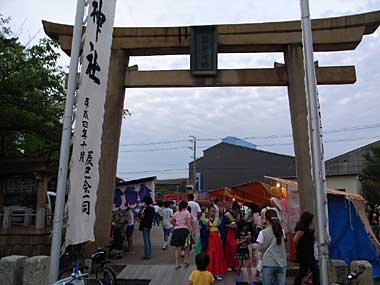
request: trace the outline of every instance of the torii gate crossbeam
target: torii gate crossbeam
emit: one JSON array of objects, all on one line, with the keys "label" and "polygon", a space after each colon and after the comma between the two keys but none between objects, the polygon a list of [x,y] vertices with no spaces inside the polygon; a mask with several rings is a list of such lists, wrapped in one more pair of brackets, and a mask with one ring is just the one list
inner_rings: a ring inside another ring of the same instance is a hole
[{"label": "torii gate crossbeam", "polygon": [[[108,244],[112,215],[112,207],[121,127],[125,88],[164,87],[206,87],[239,86],[287,86],[291,116],[298,183],[299,187],[301,209],[314,212],[313,193],[314,185],[312,177],[308,127],[307,119],[308,115],[305,89],[301,26],[300,21],[225,25],[217,26],[219,53],[238,53],[283,52],[285,65],[275,64],[275,68],[265,69],[247,69],[219,70],[215,77],[193,77],[188,70],[176,71],[139,71],[135,68],[128,68],[129,56],[140,56],[190,54],[190,27],[114,28],[111,58],[103,128],[100,167],[100,178],[97,196],[95,235],[96,241],[95,246]],[[364,36],[375,32],[380,24],[380,11],[341,17],[318,19],[312,21],[314,51],[321,52],[352,50],[356,48]],[[354,66],[317,67],[317,84],[353,84],[356,80]],[[43,21],[45,33],[51,38],[57,40],[63,50],[70,55],[73,26]]]}]

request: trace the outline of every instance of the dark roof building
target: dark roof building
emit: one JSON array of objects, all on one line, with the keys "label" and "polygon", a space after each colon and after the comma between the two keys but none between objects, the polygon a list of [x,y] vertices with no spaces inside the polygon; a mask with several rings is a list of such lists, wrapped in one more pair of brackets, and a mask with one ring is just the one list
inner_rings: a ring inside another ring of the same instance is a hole
[{"label": "dark roof building", "polygon": [[361,195],[362,193],[361,173],[362,173],[365,163],[365,155],[375,146],[380,146],[380,141],[377,141],[353,150],[326,161],[325,163],[326,171],[326,181],[328,187],[336,189]]},{"label": "dark roof building", "polygon": [[330,159],[325,162],[326,172],[326,176],[349,175],[360,175],[363,169],[365,161],[364,155],[368,153],[374,146],[380,146],[380,140],[375,142],[374,142],[348,152],[331,159]]},{"label": "dark roof building", "polygon": [[179,178],[175,179],[171,179],[157,180],[156,183],[156,191],[163,191],[178,192],[182,192],[186,191],[186,187],[188,180],[187,178]]},{"label": "dark roof building", "polygon": [[[196,171],[200,184],[200,188],[204,190],[209,190],[227,186],[229,187],[253,181],[266,182],[270,182],[263,176],[288,177],[292,177],[296,176],[295,159],[293,156],[284,155],[256,149],[251,147],[247,147],[231,143],[222,142],[205,150],[202,157],[196,160]],[[190,177],[193,177],[193,162],[189,164]]]},{"label": "dark roof building", "polygon": [[[196,160],[196,167],[197,177],[201,190],[210,190],[225,187],[230,187],[254,181],[272,183],[263,176],[269,176],[296,179],[295,157],[261,150],[252,145],[245,144],[243,140],[228,137],[220,143],[207,149],[203,152],[203,156]],[[344,191],[361,194],[361,188],[360,175],[363,169],[365,161],[364,155],[370,151],[373,146],[380,146],[380,140],[340,155],[325,162],[327,181],[327,186]],[[189,163],[189,177],[193,177],[193,162]]]}]

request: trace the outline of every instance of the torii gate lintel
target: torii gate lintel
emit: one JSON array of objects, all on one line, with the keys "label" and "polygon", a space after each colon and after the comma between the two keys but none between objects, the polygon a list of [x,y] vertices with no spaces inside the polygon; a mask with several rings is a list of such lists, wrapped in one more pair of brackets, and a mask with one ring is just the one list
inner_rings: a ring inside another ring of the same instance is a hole
[{"label": "torii gate lintel", "polygon": [[[206,87],[239,86],[287,86],[295,151],[297,176],[300,198],[301,209],[314,212],[313,194],[314,186],[312,177],[308,125],[308,115],[305,89],[301,26],[300,21],[228,25],[217,25],[218,39],[218,53],[280,52],[284,54],[285,65],[277,65],[273,68],[261,69],[247,69],[219,70],[215,77],[193,77],[189,70],[161,71],[141,71],[128,69],[129,56],[136,56],[190,54],[190,27],[118,28],[114,28],[107,94],[103,127],[100,166],[100,178],[98,190],[98,203],[96,209],[95,246],[108,244],[112,215],[112,204],[115,185],[116,172],[125,88],[164,87]],[[341,17],[312,20],[314,50],[318,52],[349,50],[355,49],[365,35],[374,33],[380,24],[380,11]],[[351,84],[356,81],[355,66],[335,66],[333,67],[317,67],[316,72],[318,84]],[[43,21],[45,32],[49,37],[57,40],[64,51],[70,55],[73,26],[64,25]]]}]

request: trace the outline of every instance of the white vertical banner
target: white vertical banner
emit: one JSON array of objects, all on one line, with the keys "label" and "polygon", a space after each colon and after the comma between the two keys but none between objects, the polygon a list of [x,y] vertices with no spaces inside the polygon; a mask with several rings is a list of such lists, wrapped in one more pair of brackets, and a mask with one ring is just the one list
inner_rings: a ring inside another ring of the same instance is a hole
[{"label": "white vertical banner", "polygon": [[99,179],[99,161],[101,153],[101,142],[108,73],[112,41],[112,36],[115,12],[116,0],[90,0],[89,3],[87,24],[83,48],[81,74],[74,132],[73,152],[70,164],[68,209],[68,223],[66,233],[66,245],[77,244],[88,241],[94,241],[95,209]]}]

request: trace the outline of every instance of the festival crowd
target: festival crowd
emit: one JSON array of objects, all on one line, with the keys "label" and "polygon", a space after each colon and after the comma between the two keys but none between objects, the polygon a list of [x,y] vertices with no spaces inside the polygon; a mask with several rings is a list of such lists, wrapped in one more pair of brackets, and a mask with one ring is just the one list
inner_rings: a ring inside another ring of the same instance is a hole
[{"label": "festival crowd", "polygon": [[[241,282],[243,267],[248,284],[279,285],[286,285],[287,251],[286,239],[290,237],[286,232],[280,213],[276,207],[260,207],[253,203],[243,206],[236,202],[225,204],[217,199],[207,205],[201,205],[195,201],[193,194],[188,194],[188,201],[182,201],[178,203],[169,201],[153,203],[152,197],[145,197],[144,202],[145,206],[140,210],[128,208],[124,212],[125,219],[119,213],[114,216],[112,249],[123,250],[133,254],[133,235],[135,220],[139,220],[139,229],[142,233],[144,244],[144,259],[149,259],[153,256],[150,235],[152,225],[162,225],[163,233],[163,241],[162,250],[167,250],[169,245],[175,247],[175,266],[176,270],[190,265],[189,255],[192,251],[195,255],[196,268],[189,277],[189,284],[194,285],[207,285],[223,279],[223,275],[228,271],[236,271],[235,282]],[[296,249],[296,258],[300,265],[294,284],[299,285],[308,278],[310,283],[319,285],[319,272],[314,250],[314,232],[311,228],[313,216],[310,212],[303,212],[295,228],[294,242]],[[180,263],[183,256],[183,264]]]},{"label": "festival crowd", "polygon": [[371,227],[373,232],[378,240],[380,240],[380,206],[379,204],[371,205],[373,204],[368,204],[367,207],[367,215],[368,221]]}]

